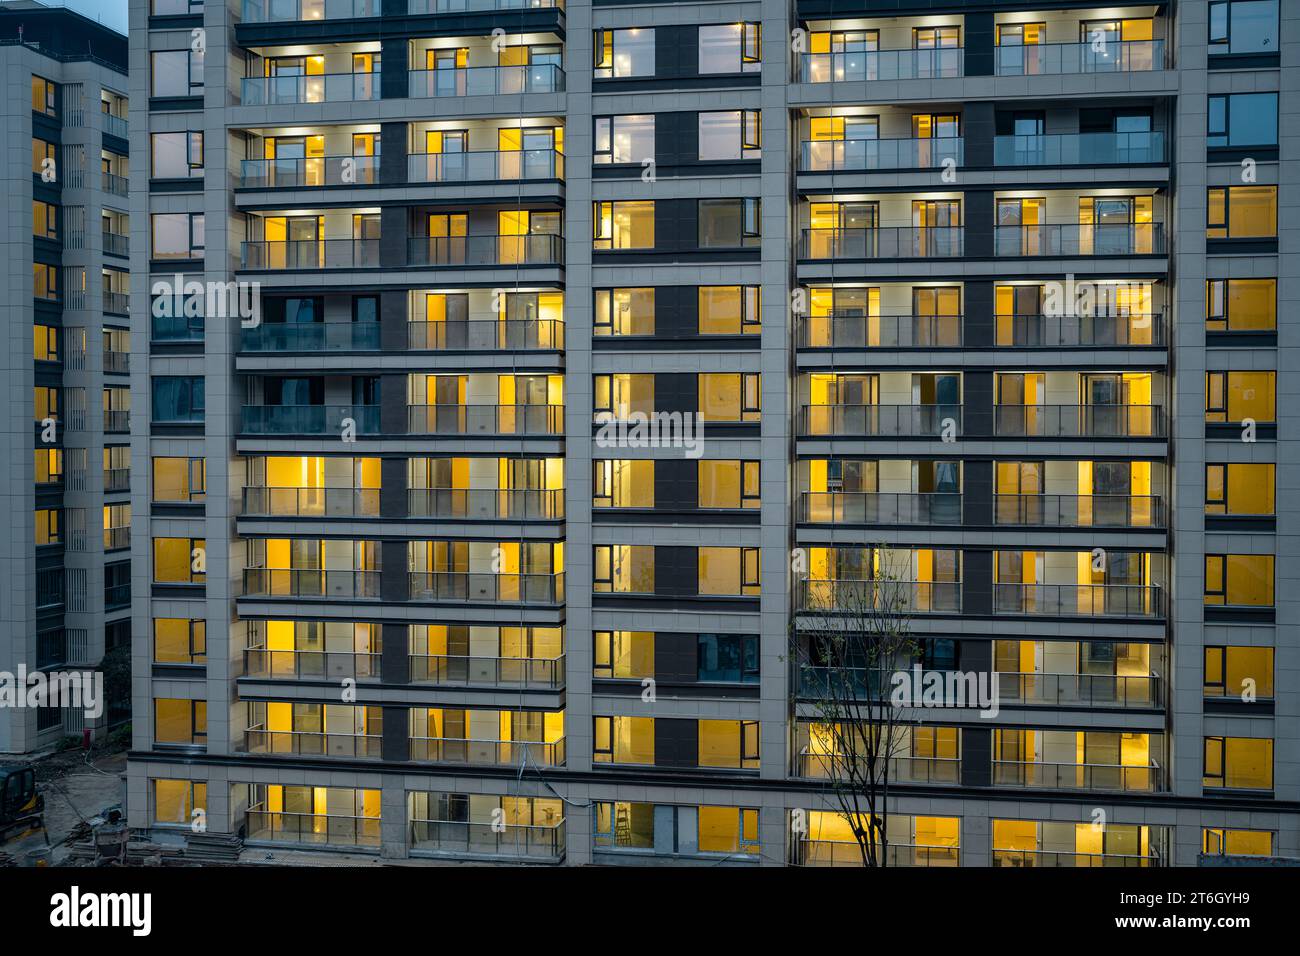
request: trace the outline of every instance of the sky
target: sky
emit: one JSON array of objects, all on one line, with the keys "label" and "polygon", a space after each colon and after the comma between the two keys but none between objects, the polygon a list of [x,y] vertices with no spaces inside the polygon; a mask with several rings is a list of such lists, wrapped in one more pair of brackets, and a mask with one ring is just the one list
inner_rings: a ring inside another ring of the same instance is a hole
[{"label": "sky", "polygon": [[128,0],[40,0],[47,6],[55,7],[65,6],[123,34],[127,34],[128,14]]}]

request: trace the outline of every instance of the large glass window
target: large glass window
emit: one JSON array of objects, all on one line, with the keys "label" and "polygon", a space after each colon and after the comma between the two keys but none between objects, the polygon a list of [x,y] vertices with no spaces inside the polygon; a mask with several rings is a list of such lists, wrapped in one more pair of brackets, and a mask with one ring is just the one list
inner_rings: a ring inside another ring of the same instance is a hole
[{"label": "large glass window", "polygon": [[1204,558],[1205,572],[1204,603],[1211,606],[1274,607],[1274,555],[1206,554]]},{"label": "large glass window", "polygon": [[760,507],[760,463],[756,461],[701,459],[698,463],[698,504],[701,509],[725,509],[756,508]]},{"label": "large glass window", "polygon": [[655,37],[653,28],[630,28],[631,29],[596,30],[594,34],[594,78],[649,77],[655,74]]},{"label": "large glass window", "polygon": [[206,622],[201,620],[178,618],[155,618],[153,622],[154,636],[154,661],[158,663],[185,664],[198,664],[206,662]]},{"label": "large glass window", "polygon": [[653,765],[655,761],[654,719],[647,717],[607,716],[595,716],[594,723],[593,760],[598,763],[616,763]]},{"label": "large glass window", "polygon": [[1207,238],[1275,238],[1277,234],[1277,186],[1272,186],[1209,187],[1207,207]]},{"label": "large glass window", "polygon": [[205,543],[204,539],[157,537],[153,539],[153,579],[155,583],[168,584],[201,584],[206,582],[206,564]]},{"label": "large glass window", "polygon": [[203,377],[169,376],[155,376],[152,380],[152,421],[159,423],[203,423],[205,411],[205,381]]},{"label": "large glass window", "polygon": [[699,547],[698,552],[698,593],[702,595],[737,596],[754,596],[760,594],[759,561],[759,548],[713,547]]},{"label": "large glass window", "polygon": [[597,250],[642,249],[653,249],[655,244],[655,210],[653,201],[633,201],[594,202],[594,223],[593,248]]},{"label": "large glass window", "polygon": [[758,636],[754,635],[706,634],[698,634],[698,662],[697,679],[702,682],[737,683],[757,683],[759,678]]},{"label": "large glass window", "polygon": [[151,178],[189,178],[202,176],[204,163],[203,131],[151,133]]},{"label": "large glass window", "polygon": [[593,331],[595,335],[629,336],[644,335],[653,335],[655,331],[655,288],[644,288],[594,289],[594,308]]},{"label": "large glass window", "polygon": [[1209,52],[1210,56],[1273,53],[1279,53],[1279,0],[1214,0],[1209,5]]},{"label": "large glass window", "polygon": [[1276,330],[1277,279],[1214,279],[1207,282],[1206,328],[1208,332],[1271,331]]},{"label": "large glass window", "polygon": [[150,67],[151,71],[150,96],[155,97],[186,97],[203,95],[204,52],[200,50],[186,49],[182,50],[151,52]]},{"label": "large glass window", "polygon": [[1206,485],[1205,510],[1207,514],[1240,515],[1275,515],[1275,465],[1270,463],[1215,463],[1206,465]]},{"label": "large glass window", "polygon": [[655,676],[654,660],[655,633],[646,631],[596,631],[594,635],[594,653],[593,676],[597,678],[636,679]]},{"label": "large glass window", "polygon": [[1206,421],[1212,423],[1240,423],[1249,419],[1257,423],[1272,423],[1276,421],[1276,373],[1271,371],[1215,371],[1206,373]]},{"label": "large glass window", "polygon": [[700,27],[698,33],[698,71],[701,75],[758,72],[761,68],[761,23],[753,22],[738,23]]},{"label": "large glass window", "polygon": [[1208,115],[1207,146],[1214,147],[1276,146],[1278,142],[1278,93],[1246,93],[1245,94],[1213,95],[1208,98]]},{"label": "large glass window", "polygon": [[158,502],[181,502],[185,503],[203,501],[205,497],[206,471],[204,457],[153,457],[152,462],[152,500]]},{"label": "large glass window", "polygon": [[761,133],[760,110],[732,110],[716,112],[702,112],[698,114],[698,158],[703,161],[720,160],[742,160],[757,159],[761,157]]},{"label": "large glass window", "polygon": [[629,593],[652,594],[655,588],[654,546],[650,545],[598,545],[594,550],[593,591],[600,593]]},{"label": "large glass window", "polygon": [[206,728],[207,724],[206,701],[185,699],[154,698],[155,743],[192,745],[206,743]]},{"label": "large glass window", "polygon": [[205,233],[205,222],[203,213],[163,213],[151,215],[151,256],[155,259],[199,259],[204,257]]},{"label": "large glass window", "polygon": [[655,463],[653,459],[598,459],[593,462],[593,508],[653,508],[655,504]]},{"label": "large glass window", "polygon": [[698,377],[699,405],[699,416],[706,421],[733,422],[758,421],[760,417],[761,387],[760,375],[756,373],[701,373]]},{"label": "large glass window", "polygon": [[1216,737],[1204,737],[1204,788],[1271,790],[1273,786],[1273,740],[1268,738]]},{"label": "large glass window", "polygon": [[759,750],[758,746],[759,726],[758,721],[722,720],[699,720],[698,725],[698,765],[702,767],[718,767],[738,769],[759,769]]},{"label": "large glass window", "polygon": [[595,164],[640,164],[655,158],[655,114],[631,114],[595,117],[593,160]]},{"label": "large glass window", "polygon": [[193,810],[206,810],[206,783],[175,779],[154,779],[153,784],[153,823],[158,824],[180,824],[190,826],[193,822]]},{"label": "large glass window", "polygon": [[1206,697],[1272,698],[1274,693],[1274,649],[1269,647],[1210,645],[1203,649],[1204,668],[1203,691]]},{"label": "large glass window", "polygon": [[760,291],[758,286],[701,286],[698,290],[698,330],[701,335],[722,335],[755,334],[761,332],[760,307]]},{"label": "large glass window", "polygon": [[702,199],[698,201],[698,244],[700,248],[736,248],[758,246],[761,239],[761,200],[757,198]]}]

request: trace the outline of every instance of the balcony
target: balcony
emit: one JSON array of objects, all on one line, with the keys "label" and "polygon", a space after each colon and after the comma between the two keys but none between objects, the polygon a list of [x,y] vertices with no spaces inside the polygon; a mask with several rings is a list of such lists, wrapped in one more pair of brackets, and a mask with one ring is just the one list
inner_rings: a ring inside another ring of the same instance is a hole
[{"label": "balcony", "polygon": [[909,525],[960,525],[962,516],[962,494],[956,493],[811,492],[801,492],[798,521],[806,523]]},{"label": "balcony", "polygon": [[244,352],[277,352],[376,351],[380,349],[380,324],[376,322],[335,322],[271,323],[263,322],[251,328],[240,328],[240,350]]},{"label": "balcony", "polygon": [[802,230],[799,258],[812,261],[837,260],[932,258],[955,258],[963,255],[964,229],[960,226],[943,226],[921,227],[903,226],[867,228],[807,228]]},{"label": "balcony", "polygon": [[939,49],[870,51],[842,53],[801,54],[799,61],[799,82],[812,84],[888,80],[958,77],[963,75],[963,48],[943,48]]},{"label": "balcony", "polygon": [[961,583],[946,581],[904,581],[849,579],[802,580],[796,584],[796,607],[801,611],[832,614],[840,612],[865,612],[883,606],[890,607],[905,606],[907,613],[956,613],[961,611]]},{"label": "balcony", "polygon": [[1034,761],[1007,761],[993,760],[993,785],[1031,788],[1134,792],[1157,792],[1164,789],[1162,768],[1152,760],[1145,766],[1094,764],[1053,763]]},{"label": "balcony", "polygon": [[555,234],[531,235],[492,235],[441,237],[413,237],[408,240],[408,262],[410,266],[462,266],[477,267],[531,265],[557,265],[563,263],[563,237]]},{"label": "balcony", "polygon": [[332,185],[371,185],[378,182],[379,156],[353,156],[349,155],[312,157],[292,159],[251,159],[241,161],[238,186],[242,188],[287,188],[316,187]]},{"label": "balcony", "polygon": [[103,414],[103,431],[107,433],[124,433],[130,431],[130,412],[126,410],[104,409]]},{"label": "balcony", "polygon": [[800,317],[797,323],[797,348],[956,348],[962,345],[962,316],[923,316],[905,315],[867,316],[858,312],[832,311],[826,315]]},{"label": "balcony", "polygon": [[1064,616],[1160,618],[1164,616],[1163,593],[1159,586],[1126,584],[1069,584],[997,582],[993,583],[994,613],[1000,614]]},{"label": "balcony", "polygon": [[408,11],[411,15],[455,13],[472,13],[511,10],[556,9],[564,9],[563,0],[408,0]]},{"label": "balcony", "polygon": [[411,682],[428,683],[446,686],[479,686],[537,690],[558,690],[565,686],[565,661],[563,656],[556,658],[506,658],[410,654],[409,659],[409,673]]},{"label": "balcony", "polygon": [[950,162],[962,166],[964,156],[963,139],[959,137],[934,138],[860,139],[820,141],[804,141],[800,143],[799,172],[866,172],[880,170],[903,170],[939,168]]},{"label": "balcony", "polygon": [[128,194],[129,184],[126,177],[106,172],[101,172],[101,187],[103,191],[115,196],[125,198]]},{"label": "balcony", "polygon": [[430,820],[410,820],[410,849],[460,856],[479,856],[500,859],[557,862],[564,858],[566,846],[565,824],[563,820],[551,825],[492,824]]},{"label": "balcony", "polygon": [[1000,315],[995,317],[998,347],[1043,348],[1166,347],[1166,315],[1161,312],[1152,314],[1092,315]]},{"label": "balcony", "polygon": [[[889,758],[889,775],[892,783],[938,784],[957,784],[960,780],[960,758],[936,758],[900,756]],[[836,761],[843,763],[847,758],[843,756],[810,752],[806,748],[798,754],[798,776],[810,779],[830,779]]]},{"label": "balcony", "polygon": [[438,351],[536,351],[563,350],[565,325],[562,320],[548,319],[471,319],[467,320],[427,321],[412,321],[408,323],[408,348],[415,350]]},{"label": "balcony", "polygon": [[1154,255],[1166,255],[1164,223],[1121,223],[1089,224],[1058,223],[1019,226],[1011,225],[996,225],[994,240],[995,254],[1000,257],[1072,257]]},{"label": "balcony", "polygon": [[122,492],[130,490],[130,468],[110,468],[103,471],[104,491],[108,493],[117,492]]},{"label": "balcony", "polygon": [[412,737],[409,742],[411,759],[417,761],[485,766],[521,766],[527,761],[538,767],[552,767],[563,766],[565,759],[565,739],[561,738],[555,742],[478,740],[473,739]]},{"label": "balcony", "polygon": [[383,0],[243,0],[241,23],[277,23],[301,21],[341,20],[381,16]]},{"label": "balcony", "polygon": [[370,101],[380,99],[380,73],[329,74],[249,77],[241,80],[241,103],[246,106],[264,106],[310,104],[334,102]]},{"label": "balcony", "polygon": [[291,435],[338,436],[351,422],[358,434],[374,435],[379,433],[379,407],[364,405],[255,405],[241,407],[241,433],[247,435]]},{"label": "balcony", "polygon": [[102,110],[100,113],[101,127],[104,132],[122,139],[129,139],[129,128],[127,118]]},{"label": "balcony", "polygon": [[130,353],[108,349],[102,353],[103,371],[110,374],[129,374]]},{"label": "balcony", "polygon": [[798,435],[802,437],[841,436],[940,438],[946,426],[960,430],[962,405],[801,405]]},{"label": "balcony", "polygon": [[243,569],[242,596],[248,598],[270,598],[289,597],[300,598],[375,599],[380,596],[380,572],[372,570],[334,570],[250,567]]},{"label": "balcony", "polygon": [[998,673],[998,698],[1000,702],[1039,706],[1074,706],[1136,708],[1155,708],[1161,705],[1160,678],[1154,674],[1143,676],[1075,674],[1020,673]]},{"label": "balcony", "polygon": [[379,266],[380,239],[347,239],[332,239],[275,241],[245,241],[241,243],[240,270],[304,270],[374,268]]},{"label": "balcony", "polygon": [[129,239],[127,235],[104,230],[101,234],[104,254],[125,258],[129,257]]},{"label": "balcony", "polygon": [[564,155],[553,148],[508,151],[481,150],[456,153],[452,152],[431,154],[417,153],[408,156],[408,181],[414,183],[482,182],[532,180],[564,180]]},{"label": "balcony", "polygon": [[1019,76],[1142,72],[1165,68],[1164,40],[1149,40],[1123,41],[1107,38],[1099,51],[1092,42],[997,47],[995,53],[995,74],[1001,76]]},{"label": "balcony", "polygon": [[458,97],[531,93],[557,93],[565,90],[565,72],[555,64],[530,64],[532,65],[488,66],[430,70],[413,70],[409,72],[409,94],[410,98],[431,97]]},{"label": "balcony", "polygon": [[105,290],[102,294],[102,308],[104,312],[125,315],[129,314],[129,293],[117,292]]},{"label": "balcony", "polygon": [[130,536],[131,530],[129,526],[122,527],[111,527],[103,529],[103,547],[105,551],[111,551],[124,549],[130,547]]},{"label": "balcony", "polygon": [[151,326],[150,331],[151,341],[157,343],[202,343],[204,339],[205,321],[203,315],[191,316],[159,316],[151,314],[150,319]]},{"label": "balcony", "polygon": [[1157,867],[1162,865],[1158,855],[1101,854],[1059,851],[999,849],[994,848],[993,852],[993,867],[1019,867],[1023,868],[1046,867],[1088,868],[1099,867]]},{"label": "balcony", "polygon": [[380,490],[376,488],[308,487],[263,487],[253,486],[243,488],[240,515],[247,516],[337,517],[374,517],[379,515]]},{"label": "balcony", "polygon": [[312,650],[275,650],[260,646],[245,648],[244,653],[244,676],[253,678],[294,680],[303,679],[335,680],[350,679],[380,679],[381,654],[377,653]]},{"label": "balcony", "polygon": [[[858,867],[864,866],[858,842],[800,839],[797,846],[798,864],[804,866],[839,867],[843,866]],[[960,865],[960,849],[954,846],[926,846],[888,843],[883,849],[886,866],[923,867],[955,867]]]},{"label": "balcony", "polygon": [[408,513],[410,517],[473,520],[561,520],[564,515],[564,491],[555,489],[435,488],[415,488],[408,490]]},{"label": "balcony", "polygon": [[510,435],[540,437],[562,436],[564,432],[564,405],[466,405],[438,404],[434,405],[413,405],[408,407],[408,432],[413,435],[430,434],[453,435]]},{"label": "balcony", "polygon": [[994,405],[994,433],[999,437],[1090,438],[1152,438],[1163,439],[1166,435],[1166,424],[1163,407],[1152,405]]},{"label": "balcony", "polygon": [[996,494],[994,508],[995,523],[1002,525],[1066,528],[1133,528],[1159,529],[1166,527],[1163,500],[1157,495],[1052,495],[1034,494],[1022,495]]},{"label": "balcony", "polygon": [[517,573],[438,571],[413,571],[408,574],[410,599],[414,601],[459,602],[484,602],[517,605],[555,605],[564,602],[564,573]]},{"label": "balcony", "polygon": [[380,757],[382,739],[381,735],[369,735],[295,731],[271,731],[259,726],[245,729],[245,752],[255,755],[288,754],[300,756],[324,756],[357,759],[372,759]]},{"label": "balcony", "polygon": [[380,818],[329,814],[312,814],[264,810],[260,804],[247,810],[246,817],[246,840],[337,847],[378,847],[380,843]]},{"label": "balcony", "polygon": [[1110,132],[1036,135],[1007,135],[994,137],[994,166],[1079,166],[1156,164],[1167,162],[1165,134],[1159,131],[1118,133]]}]

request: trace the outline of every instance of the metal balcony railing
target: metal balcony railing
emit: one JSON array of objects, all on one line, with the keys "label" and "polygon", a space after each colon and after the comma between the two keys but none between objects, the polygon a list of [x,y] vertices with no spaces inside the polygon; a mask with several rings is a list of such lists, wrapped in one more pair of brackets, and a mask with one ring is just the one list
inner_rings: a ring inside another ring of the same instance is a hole
[{"label": "metal balcony railing", "polygon": [[1163,593],[1159,586],[1128,584],[1071,584],[994,582],[994,612],[998,614],[1023,614],[1027,615],[1156,618],[1164,616]]},{"label": "metal balcony railing", "polygon": [[369,517],[379,516],[380,490],[376,488],[310,487],[268,487],[252,486],[243,488],[240,515],[251,516]]},{"label": "metal balcony railing", "polygon": [[833,311],[823,316],[801,316],[797,323],[797,348],[956,348],[962,345],[962,317],[958,315],[926,316],[900,315],[868,316],[853,311]]},{"label": "metal balcony railing", "polygon": [[250,841],[286,842],[309,845],[378,847],[380,843],[380,820],[378,816],[366,817],[329,814],[313,814],[270,811],[261,808],[260,804],[246,811],[245,825],[246,839]]},{"label": "metal balcony railing", "polygon": [[416,153],[408,155],[408,181],[413,183],[422,182],[480,182],[564,179],[564,155],[555,149],[527,149],[509,151],[479,150],[460,152],[430,153]]},{"label": "metal balcony railing", "polygon": [[380,597],[380,572],[371,570],[332,570],[250,567],[243,570],[243,585],[242,596],[250,598],[285,597],[325,597],[345,599],[372,599]]},{"label": "metal balcony railing", "polygon": [[[960,782],[960,758],[939,758],[898,756],[889,759],[891,781],[898,783],[941,784],[955,784]],[[821,779],[830,779],[836,760],[842,763],[847,758],[809,752],[806,748],[798,754],[799,777]]]},{"label": "metal balcony railing", "polygon": [[1164,223],[1112,223],[1090,224],[1057,223],[1029,225],[999,225],[995,227],[994,244],[995,254],[1000,257],[1068,257],[1162,255],[1166,253]]},{"label": "metal balcony railing", "polygon": [[962,495],[958,493],[897,493],[839,491],[835,492],[801,492],[798,521],[812,523],[960,525],[962,517]]},{"label": "metal balcony railing", "polygon": [[129,293],[115,292],[104,290],[102,294],[102,306],[104,312],[120,314],[125,315],[129,313]]},{"label": "metal balcony railing", "polygon": [[961,611],[961,583],[945,581],[894,581],[839,578],[819,580],[798,580],[796,590],[796,606],[799,610],[828,613],[861,611],[885,605],[896,606],[900,601],[904,602],[907,613],[955,613]]},{"label": "metal balcony railing", "polygon": [[473,319],[438,321],[412,321],[408,323],[408,347],[412,349],[437,351],[460,350],[520,351],[525,350],[560,350],[564,348],[565,323],[561,320],[547,319]]},{"label": "metal balcony railing", "polygon": [[380,73],[372,72],[329,74],[249,77],[241,80],[241,104],[249,106],[294,105],[333,102],[380,100]]},{"label": "metal balcony railing", "polygon": [[408,430],[410,434],[495,434],[545,437],[562,435],[564,431],[564,406],[554,405],[466,405],[437,404],[433,405],[411,405],[408,409]]},{"label": "metal balcony railing", "polygon": [[999,437],[1054,437],[1127,438],[1164,438],[1167,432],[1163,407],[1154,405],[994,405],[995,434]]},{"label": "metal balcony railing", "polygon": [[486,235],[443,237],[413,237],[408,240],[408,265],[413,266],[478,266],[557,265],[563,262],[563,237],[555,234],[537,234],[533,235]]},{"label": "metal balcony railing", "polygon": [[530,9],[564,9],[563,0],[408,0],[408,12],[412,14],[481,12]]},{"label": "metal balcony railing", "polygon": [[[890,843],[883,849],[886,865],[910,867],[955,867],[960,865],[960,848],[955,846],[928,846]],[[825,866],[834,867],[863,865],[861,850],[857,842],[801,839],[798,843],[798,863],[804,866]]]},{"label": "metal balcony railing", "polygon": [[996,339],[998,347],[1050,348],[1055,347],[1127,347],[1167,346],[1165,313],[1152,313],[1135,313],[1112,315],[1001,315],[995,317]]},{"label": "metal balcony railing", "polygon": [[241,21],[245,23],[270,23],[352,19],[382,16],[383,0],[243,0]]},{"label": "metal balcony railing", "polygon": [[501,489],[413,488],[408,490],[408,512],[411,517],[496,520],[558,520],[564,517],[564,491],[553,489]]},{"label": "metal balcony railing", "polygon": [[272,731],[260,726],[245,729],[245,751],[254,755],[283,754],[353,758],[378,758],[381,754],[382,737],[378,735],[349,734],[296,731]]},{"label": "metal balcony railing", "polygon": [[962,405],[801,405],[799,409],[799,435],[807,437],[849,435],[876,437],[941,437],[946,429],[955,435],[960,433],[962,420]]},{"label": "metal balcony railing", "polygon": [[414,601],[463,602],[491,602],[503,604],[554,605],[564,602],[564,573],[516,573],[437,571],[413,571],[408,573],[410,599]]},{"label": "metal balcony railing", "polygon": [[101,232],[103,250],[105,254],[124,258],[129,256],[129,236],[105,230]]},{"label": "metal balcony railing", "polygon": [[1051,527],[1164,528],[1165,524],[1163,500],[1157,495],[1045,495],[1039,494],[1017,495],[996,494],[994,502],[994,516],[996,524]]},{"label": "metal balcony railing", "polygon": [[263,647],[251,647],[244,650],[244,676],[256,678],[285,679],[380,679],[381,657],[380,653],[314,650],[274,650]]},{"label": "metal balcony railing", "polygon": [[563,656],[556,658],[507,658],[467,656],[409,654],[409,675],[412,682],[430,683],[449,686],[485,686],[524,689],[557,690],[565,685],[565,660]]},{"label": "metal balcony railing", "polygon": [[563,820],[551,825],[496,824],[430,820],[410,820],[410,849],[452,854],[557,861],[562,859],[566,850],[565,824]]},{"label": "metal balcony railing", "polygon": [[126,118],[101,110],[100,114],[101,126],[104,132],[122,139],[129,139],[129,126]]},{"label": "metal balcony railing", "polygon": [[379,157],[366,155],[356,156],[341,155],[299,158],[253,159],[241,160],[239,186],[246,188],[273,188],[314,187],[330,185],[369,185],[378,182]]},{"label": "metal balcony railing", "polygon": [[1160,678],[1154,674],[1144,676],[1002,672],[998,674],[999,700],[1029,705],[1152,708],[1160,706],[1162,701]]},{"label": "metal balcony railing", "polygon": [[1156,792],[1163,789],[1163,769],[1153,761],[1144,766],[1054,763],[1033,761],[1003,761],[994,759],[993,764],[993,786],[1011,786],[1035,788],[1135,792]]},{"label": "metal balcony railing", "polygon": [[409,72],[409,96],[413,98],[426,97],[462,97],[484,95],[501,95],[527,93],[555,93],[565,91],[565,72],[553,63],[505,66],[487,66],[426,70],[413,70]]},{"label": "metal balcony railing", "polygon": [[314,240],[264,241],[246,241],[241,243],[240,268],[244,270],[300,270],[374,268],[379,266],[380,239],[319,239]]},{"label": "metal balcony railing", "polygon": [[799,257],[805,260],[927,258],[955,258],[963,255],[964,229],[960,226],[896,227],[843,228],[806,228],[802,230]]},{"label": "metal balcony railing", "polygon": [[418,737],[412,736],[410,740],[410,759],[418,761],[475,765],[517,766],[527,761],[536,766],[562,766],[565,761],[565,742],[564,737],[552,743],[536,741],[507,741]]},{"label": "metal balcony railing", "polygon": [[1112,854],[1102,854],[1060,851],[1003,849],[993,848],[993,865],[997,867],[1053,867],[1089,868],[1100,867],[1157,867],[1162,865],[1160,857],[1154,853],[1146,855]]}]

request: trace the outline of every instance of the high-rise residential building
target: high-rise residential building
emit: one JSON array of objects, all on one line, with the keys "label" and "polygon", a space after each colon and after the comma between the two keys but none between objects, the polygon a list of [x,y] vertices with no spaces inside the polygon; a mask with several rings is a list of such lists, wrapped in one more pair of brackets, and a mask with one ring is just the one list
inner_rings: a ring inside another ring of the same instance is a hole
[{"label": "high-rise residential building", "polygon": [[128,808],[133,827],[242,836],[247,844],[508,862],[798,864],[853,863],[858,850],[833,797],[817,669],[799,662],[810,624],[890,585],[903,592],[918,665],[951,685],[932,702],[953,705],[965,678],[994,684],[998,706],[911,707],[890,765],[889,862],[899,865],[1186,866],[1218,856],[1300,856],[1298,590],[1285,584],[1300,513],[1282,507],[1298,463],[1284,397],[1296,335],[1277,320],[1298,297],[1297,233],[1280,229],[1300,146],[1284,136],[1300,69],[1300,17],[1279,0],[1084,3],[1055,0],[756,0],[640,3],[526,0],[132,0],[133,363],[134,733]]},{"label": "high-rise residential building", "polygon": [[117,670],[105,683],[118,692],[97,715],[71,707],[0,707],[0,753],[30,753],[88,729],[96,736],[127,717],[130,704],[125,675],[130,656],[130,588],[128,226],[127,38],[71,11],[21,0],[0,4],[0,69],[7,148],[0,197],[7,226],[2,293],[6,309],[2,371],[8,421],[0,447],[0,494],[7,527],[0,553],[0,671],[19,682],[33,672]]}]

